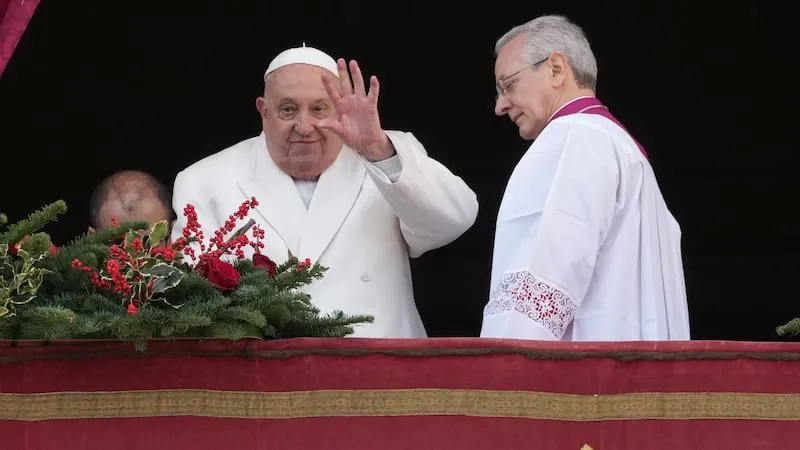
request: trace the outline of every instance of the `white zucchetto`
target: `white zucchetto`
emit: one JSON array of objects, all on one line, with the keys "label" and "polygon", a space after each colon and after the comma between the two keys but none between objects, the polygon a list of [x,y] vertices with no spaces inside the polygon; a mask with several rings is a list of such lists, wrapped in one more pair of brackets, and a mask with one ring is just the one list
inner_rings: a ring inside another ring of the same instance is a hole
[{"label": "white zucchetto", "polygon": [[292,64],[302,63],[317,66],[326,69],[332,73],[338,78],[337,62],[329,55],[317,49],[310,47],[306,47],[304,42],[302,47],[287,49],[276,56],[269,65],[264,75],[264,80],[272,72],[282,67]]}]

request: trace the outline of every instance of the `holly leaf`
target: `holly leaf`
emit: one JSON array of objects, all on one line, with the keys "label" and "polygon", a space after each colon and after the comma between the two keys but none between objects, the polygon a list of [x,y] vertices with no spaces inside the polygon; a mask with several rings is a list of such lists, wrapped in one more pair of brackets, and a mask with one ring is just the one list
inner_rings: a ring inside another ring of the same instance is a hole
[{"label": "holly leaf", "polygon": [[11,303],[15,305],[23,305],[29,302],[34,299],[37,295],[30,293],[27,293],[18,295],[11,297]]},{"label": "holly leaf", "polygon": [[163,220],[154,224],[151,228],[149,234],[149,244],[152,248],[157,245],[166,238],[168,233],[169,229],[167,221]]},{"label": "holly leaf", "polygon": [[153,288],[153,293],[162,293],[169,289],[178,285],[183,277],[183,272],[179,269],[166,263],[159,263],[152,266],[153,267],[143,268],[140,272],[144,275],[156,279]]},{"label": "holly leaf", "polygon": [[142,273],[149,273],[148,271],[153,268],[156,264],[160,264],[160,262],[157,258],[151,257],[144,257],[146,258],[141,258],[137,260],[140,263],[139,270]]},{"label": "holly leaf", "polygon": [[134,230],[130,230],[125,233],[125,242],[124,240],[125,247],[124,247],[130,256],[135,256],[136,252],[132,245],[135,239],[140,238],[138,234]]},{"label": "holly leaf", "polygon": [[26,292],[36,292],[41,286],[43,282],[45,273],[50,273],[50,271],[43,269],[34,269],[28,275],[28,277],[25,283],[27,286]]},{"label": "holly leaf", "polygon": [[174,267],[165,263],[157,262],[156,264],[141,268],[140,272],[145,275],[157,277],[165,277],[169,275],[174,271],[179,270]]},{"label": "holly leaf", "polygon": [[178,285],[183,277],[183,272],[177,269],[176,269],[167,276],[157,278],[154,287],[154,292],[161,293]]}]

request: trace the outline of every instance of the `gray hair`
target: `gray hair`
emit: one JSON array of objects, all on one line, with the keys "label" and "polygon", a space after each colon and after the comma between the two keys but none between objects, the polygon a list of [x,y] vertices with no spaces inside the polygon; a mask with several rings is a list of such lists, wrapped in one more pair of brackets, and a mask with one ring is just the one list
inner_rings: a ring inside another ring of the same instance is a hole
[{"label": "gray hair", "polygon": [[587,38],[581,28],[563,16],[557,15],[545,15],[514,27],[498,40],[495,47],[495,55],[499,54],[500,50],[511,40],[520,35],[525,35],[525,42],[523,46],[522,55],[526,62],[533,64],[544,59],[552,52],[559,51],[565,55],[571,68],[575,75],[575,80],[580,87],[588,87],[596,91],[597,77],[597,63]]}]

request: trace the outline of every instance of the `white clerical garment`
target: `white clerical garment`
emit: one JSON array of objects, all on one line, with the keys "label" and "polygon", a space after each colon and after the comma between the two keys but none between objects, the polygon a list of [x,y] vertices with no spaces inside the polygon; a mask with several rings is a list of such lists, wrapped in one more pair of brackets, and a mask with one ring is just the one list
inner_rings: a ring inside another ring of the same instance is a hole
[{"label": "white clerical garment", "polygon": [[679,225],[666,206],[652,169],[637,142],[605,110],[605,116],[586,108],[606,108],[593,98],[584,98],[565,106],[574,110],[552,119],[521,159],[509,179],[497,218],[489,300],[484,309],[481,337],[576,341],[684,340],[690,339],[688,312],[682,263]]},{"label": "white clerical garment", "polygon": [[[245,200],[255,196],[259,204],[249,215],[265,232],[263,254],[280,264],[286,260],[289,252],[301,259],[308,258],[329,268],[322,279],[302,288],[324,315],[337,310],[350,314],[374,315],[374,323],[355,326],[353,337],[419,338],[427,335],[415,304],[409,259],[452,242],[473,225],[479,208],[476,196],[464,181],[428,155],[424,147],[410,132],[386,131],[398,155],[373,164],[345,145],[333,164],[315,181],[298,181],[281,171],[270,158],[263,133],[198,161],[178,174],[174,184],[173,205],[178,217],[171,237],[178,238],[187,222],[182,211],[188,202],[194,205],[206,236],[211,236]],[[244,256],[252,257],[252,250],[248,247]]]}]

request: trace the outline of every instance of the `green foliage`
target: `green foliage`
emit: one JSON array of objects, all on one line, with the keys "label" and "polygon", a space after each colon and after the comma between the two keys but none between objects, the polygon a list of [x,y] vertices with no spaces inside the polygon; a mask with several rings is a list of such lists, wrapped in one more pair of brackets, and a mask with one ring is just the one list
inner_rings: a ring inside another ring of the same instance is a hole
[{"label": "green foliage", "polygon": [[[28,217],[8,226],[6,231],[0,234],[0,243],[12,244],[17,243],[27,236],[30,236],[46,226],[49,222],[57,221],[58,216],[67,212],[67,204],[63,200],[59,200],[41,209],[30,214]],[[6,225],[8,218],[4,215],[1,225]]]},{"label": "green foliage", "polygon": [[69,289],[75,289],[86,282],[86,278],[81,276],[73,270],[69,270],[76,259],[97,270],[109,256],[110,251],[109,244],[115,242],[120,242],[125,234],[132,230],[142,230],[147,228],[148,224],[143,221],[123,223],[116,227],[98,230],[92,234],[86,233],[75,238],[59,249],[58,254],[45,263],[52,270],[52,274],[46,278],[44,284],[53,287],[64,287],[67,282]]},{"label": "green foliage", "polygon": [[776,331],[778,335],[783,336],[795,336],[800,335],[800,318],[796,318],[781,326],[777,327]]},{"label": "green foliage", "polygon": [[[249,260],[236,260],[233,265],[240,275],[238,286],[232,291],[224,293],[186,263],[165,257],[155,245],[166,235],[166,224],[124,223],[114,228],[80,236],[58,249],[56,256],[49,253],[50,241],[46,234],[37,232],[53,214],[65,211],[51,206],[10,227],[3,235],[13,239],[30,235],[13,258],[14,272],[3,273],[1,283],[9,284],[15,281],[13,273],[26,273],[22,291],[17,288],[13,303],[13,311],[0,318],[0,340],[115,339],[135,343],[138,349],[145,350],[147,340],[153,338],[250,338],[268,339],[298,337],[342,337],[352,333],[354,324],[372,322],[373,317],[361,315],[352,316],[339,312],[323,316],[313,304],[309,295],[299,289],[323,276],[327,269],[315,263],[301,262],[293,257],[278,267],[273,278],[265,268],[257,267]],[[115,290],[108,268],[108,261],[120,263],[120,274],[134,286],[131,291]],[[0,258],[5,258],[7,245],[0,240]],[[143,248],[138,250],[132,244],[138,238]],[[35,297],[18,297],[24,293]],[[111,250],[117,243],[120,250]]]},{"label": "green foliage", "polygon": [[7,229],[0,234],[0,320],[14,316],[19,308],[35,299],[46,275],[50,272],[42,266],[42,262],[50,253],[51,244],[50,237],[45,233],[37,232],[50,222],[57,220],[58,215],[65,213],[67,209],[64,201],[57,201],[36,212],[30,214],[27,218],[6,227],[9,218],[4,214],[0,214],[0,225]]},{"label": "green foliage", "polygon": [[73,267],[77,265],[96,275],[94,284],[107,287],[121,293],[124,301],[135,309],[139,305],[150,301],[163,300],[166,291],[178,285],[184,276],[184,272],[178,265],[181,261],[175,258],[175,253],[172,249],[160,247],[160,243],[166,238],[168,231],[168,221],[160,221],[147,228],[135,230],[127,230],[122,237],[122,243],[110,245],[110,253],[106,259],[105,267],[99,268],[84,265],[80,257],[73,261]]},{"label": "green foliage", "polygon": [[46,252],[31,254],[23,248],[16,249],[16,255],[9,254],[9,245],[4,243],[0,247],[0,319],[8,315],[14,315],[17,308],[30,302],[36,297],[47,270],[35,265],[46,256]]}]

